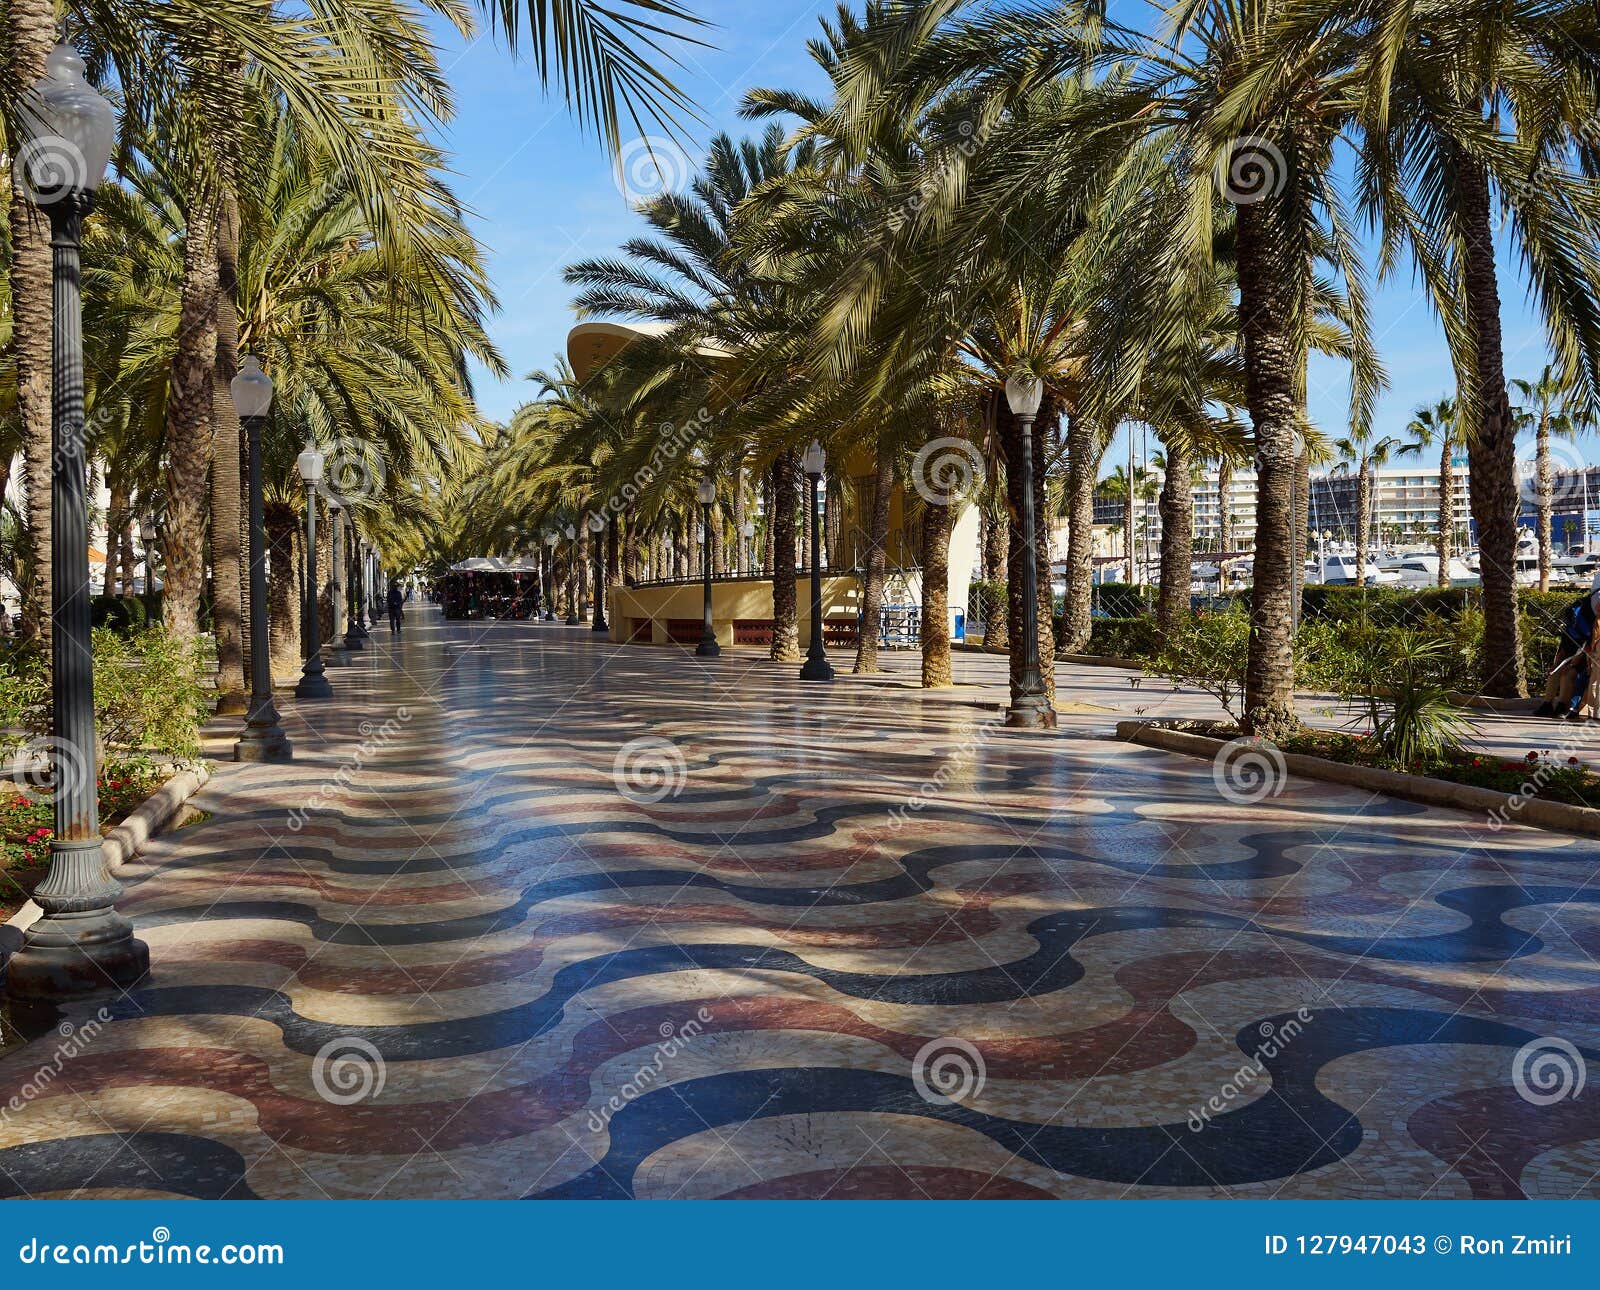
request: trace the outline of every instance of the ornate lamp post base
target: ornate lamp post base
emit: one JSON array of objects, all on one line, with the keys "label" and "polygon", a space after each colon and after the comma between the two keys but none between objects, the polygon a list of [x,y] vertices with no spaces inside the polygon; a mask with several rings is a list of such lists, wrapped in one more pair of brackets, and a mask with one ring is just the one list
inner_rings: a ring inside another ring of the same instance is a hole
[{"label": "ornate lamp post base", "polygon": [[313,671],[312,664],[308,663],[302,678],[295,687],[293,693],[297,699],[324,699],[333,697],[333,689],[323,672],[319,658]]},{"label": "ornate lamp post base", "polygon": [[1004,724],[1009,728],[1030,729],[1056,729],[1058,717],[1044,694],[1022,694],[1008,707]]},{"label": "ornate lamp post base", "polygon": [[292,744],[276,720],[276,713],[272,712],[270,722],[259,723],[253,720],[234,745],[234,760],[238,762],[276,762],[292,760]]},{"label": "ornate lamp post base", "polygon": [[835,676],[835,671],[825,657],[808,656],[800,671],[800,678],[809,681],[832,681]]},{"label": "ornate lamp post base", "polygon": [[33,896],[46,913],[27,929],[24,944],[8,962],[7,996],[23,1003],[57,1002],[115,988],[126,989],[141,980],[149,971],[149,948],[134,936],[132,924],[112,907],[122,887],[106,873],[101,841],[53,842],[51,872]]},{"label": "ornate lamp post base", "polygon": [[721,652],[720,646],[714,638],[703,638],[696,647],[695,654],[700,657],[719,657]]}]

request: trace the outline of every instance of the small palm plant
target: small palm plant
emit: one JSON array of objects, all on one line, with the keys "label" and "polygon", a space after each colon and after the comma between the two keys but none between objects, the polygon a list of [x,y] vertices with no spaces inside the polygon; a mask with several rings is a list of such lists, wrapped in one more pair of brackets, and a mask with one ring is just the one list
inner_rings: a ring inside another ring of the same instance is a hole
[{"label": "small palm plant", "polygon": [[1412,630],[1392,634],[1382,652],[1373,652],[1362,679],[1362,698],[1370,723],[1370,738],[1387,761],[1403,768],[1436,761],[1458,753],[1477,731],[1475,723],[1452,700],[1448,679],[1451,645],[1446,639],[1426,637]]}]

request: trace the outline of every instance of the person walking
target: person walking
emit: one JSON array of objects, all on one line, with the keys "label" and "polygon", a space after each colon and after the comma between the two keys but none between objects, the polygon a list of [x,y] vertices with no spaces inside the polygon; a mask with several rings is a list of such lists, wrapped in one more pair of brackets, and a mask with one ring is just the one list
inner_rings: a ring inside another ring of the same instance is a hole
[{"label": "person walking", "polygon": [[403,613],[404,597],[397,580],[391,580],[387,594],[387,605],[390,629],[392,633],[398,634],[401,630]]}]

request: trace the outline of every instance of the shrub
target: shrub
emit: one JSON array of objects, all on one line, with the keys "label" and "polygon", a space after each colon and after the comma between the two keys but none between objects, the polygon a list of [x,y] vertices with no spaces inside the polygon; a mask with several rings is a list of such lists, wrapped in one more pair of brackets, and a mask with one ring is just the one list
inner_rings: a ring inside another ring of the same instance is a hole
[{"label": "shrub", "polygon": [[100,595],[91,598],[91,623],[94,628],[105,627],[125,635],[146,626],[146,607],[141,599]]},{"label": "shrub", "polygon": [[[1156,620],[1147,616],[1124,618],[1097,618],[1092,620],[1087,652],[1092,655],[1143,658],[1154,653],[1159,644]],[[1064,624],[1059,618],[1055,624],[1057,640],[1064,636]]]},{"label": "shrub", "polygon": [[1361,664],[1341,691],[1341,697],[1360,703],[1370,721],[1370,739],[1387,759],[1402,768],[1436,761],[1459,751],[1463,739],[1476,730],[1473,721],[1451,702],[1451,646],[1448,640],[1411,631],[1388,632],[1383,648],[1363,651]]},{"label": "shrub", "polygon": [[1122,583],[1104,583],[1094,586],[1092,606],[1096,615],[1111,618],[1135,618],[1150,611],[1153,601],[1153,589],[1145,585]]},{"label": "shrub", "polygon": [[1236,722],[1242,714],[1237,708],[1244,693],[1250,630],[1250,615],[1241,608],[1231,608],[1225,611],[1194,616],[1179,626],[1162,642],[1152,661],[1153,669],[1177,685],[1190,685],[1214,696]]},{"label": "shrub", "polygon": [[199,755],[199,728],[207,713],[207,696],[200,680],[204,657],[198,647],[185,643],[160,628],[151,628],[125,637],[105,628],[93,632],[95,667],[94,691],[97,735],[105,749],[128,753],[153,753],[182,759]]}]

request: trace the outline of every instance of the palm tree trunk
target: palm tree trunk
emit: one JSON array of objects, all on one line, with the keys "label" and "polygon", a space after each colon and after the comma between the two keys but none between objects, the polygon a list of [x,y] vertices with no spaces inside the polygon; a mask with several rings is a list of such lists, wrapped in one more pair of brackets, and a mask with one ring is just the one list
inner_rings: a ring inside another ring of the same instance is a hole
[{"label": "palm tree trunk", "polygon": [[[1046,428],[1054,424],[1058,416],[1057,406],[1048,392],[1040,406],[1031,438],[1035,525],[1031,539],[1035,545],[1039,670],[1046,694],[1054,700],[1054,634],[1049,549],[1049,520],[1045,474],[1047,462]],[[996,434],[1005,454],[1008,510],[1008,570],[1022,570],[1025,550],[1023,543],[1030,539],[1021,526],[1023,466],[1020,428],[1007,407],[997,409]],[[1023,622],[1024,590],[1021,576],[1009,577],[1007,587],[1010,684],[1013,701],[1020,696],[1025,659]]]},{"label": "palm tree trunk", "polygon": [[948,506],[929,501],[923,511],[921,524],[922,607],[920,632],[921,640],[922,684],[924,688],[945,688],[953,684],[948,586],[948,552],[953,523],[953,509]]},{"label": "palm tree trunk", "polygon": [[1159,631],[1164,637],[1175,630],[1188,616],[1193,544],[1193,485],[1188,447],[1178,435],[1165,441],[1166,469],[1159,500],[1162,529],[1160,549],[1160,585],[1157,609]]},{"label": "palm tree trunk", "polygon": [[1548,406],[1541,406],[1536,435],[1537,532],[1539,568],[1539,591],[1549,591],[1552,539],[1552,487]]},{"label": "palm tree trunk", "polygon": [[109,499],[107,511],[103,587],[103,595],[109,598],[116,594],[120,544],[128,507],[128,489],[119,476],[109,480]]},{"label": "palm tree trunk", "polygon": [[218,274],[215,373],[211,394],[212,436],[210,553],[213,576],[213,607],[218,665],[216,710],[220,713],[242,713],[246,709],[241,584],[241,440],[239,419],[233,405],[230,384],[238,369],[237,266],[239,251],[239,212],[236,196],[230,188],[223,192],[217,211],[217,264]]},{"label": "palm tree trunk", "polygon": [[983,559],[985,652],[1006,652],[1009,647],[1009,629],[1006,586],[1009,542],[1009,525],[1003,490],[1003,469],[996,463],[984,514]]},{"label": "palm tree trunk", "polygon": [[1480,165],[1459,151],[1455,158],[1463,227],[1463,287],[1475,345],[1473,389],[1478,431],[1468,438],[1471,510],[1478,530],[1484,633],[1482,693],[1497,697],[1519,697],[1525,692],[1515,574],[1516,525],[1518,490],[1515,460],[1515,432],[1504,373],[1499,291],[1495,264],[1488,181]]},{"label": "palm tree trunk", "polygon": [[265,508],[264,521],[268,558],[269,655],[274,683],[292,685],[297,681],[301,663],[299,615],[297,611],[298,587],[295,566],[295,536],[299,527],[295,510],[284,502],[271,502]]},{"label": "palm tree trunk", "polygon": [[1437,583],[1441,588],[1451,585],[1449,567],[1453,554],[1453,538],[1454,516],[1453,443],[1447,433],[1444,438],[1439,469],[1440,493],[1438,512],[1438,525],[1439,529],[1436,545],[1439,565]]},{"label": "palm tree trunk", "polygon": [[1297,352],[1292,335],[1292,284],[1289,270],[1273,252],[1275,239],[1269,225],[1273,199],[1237,207],[1237,269],[1246,381],[1246,400],[1254,428],[1258,489],[1250,643],[1247,663],[1244,726],[1248,732],[1274,740],[1291,733],[1298,723],[1293,704],[1294,664],[1292,641],[1295,537],[1291,490],[1298,468],[1295,439],[1299,421],[1296,393]]},{"label": "palm tree trunk", "polygon": [[1355,535],[1357,580],[1358,584],[1364,585],[1367,562],[1368,540],[1371,522],[1371,476],[1368,463],[1364,455],[1360,462],[1360,473],[1358,483],[1356,531]]},{"label": "palm tree trunk", "polygon": [[863,588],[863,609],[853,670],[858,673],[878,673],[878,650],[887,562],[886,544],[889,530],[891,496],[894,485],[894,455],[886,445],[880,442],[876,461]]},{"label": "palm tree trunk", "polygon": [[1094,492],[1099,463],[1096,429],[1089,418],[1069,409],[1067,417],[1067,494],[1068,544],[1063,647],[1072,652],[1084,652],[1088,646],[1092,627],[1093,527]]},{"label": "palm tree trunk", "polygon": [[[17,398],[24,460],[23,489],[31,567],[23,597],[21,627],[24,635],[38,639],[48,660],[52,605],[51,564],[52,407],[51,403],[52,259],[47,218],[25,194],[23,185],[13,182],[9,201],[10,259],[9,270],[12,322],[12,351],[16,365]],[[14,88],[31,86],[43,72],[48,55],[56,39],[57,21],[52,0],[10,0],[6,8],[6,80]],[[20,115],[10,103],[5,114],[9,157],[17,157],[20,146]]]},{"label": "palm tree trunk", "polygon": [[1219,459],[1218,472],[1219,516],[1219,549],[1223,552],[1232,551],[1235,542],[1234,523],[1231,512],[1230,499],[1234,467],[1231,457],[1224,453]]},{"label": "palm tree trunk", "polygon": [[774,623],[770,654],[773,661],[792,662],[800,660],[795,550],[796,510],[798,504],[801,475],[799,453],[790,448],[776,455],[772,470],[772,508],[769,540],[772,554],[772,587]]},{"label": "palm tree trunk", "polygon": [[162,615],[167,629],[183,641],[194,640],[200,633],[200,607],[205,561],[204,541],[207,474],[211,455],[211,407],[216,351],[217,252],[211,214],[199,201],[188,215],[177,347],[171,367],[165,429],[167,453],[166,579]]}]

